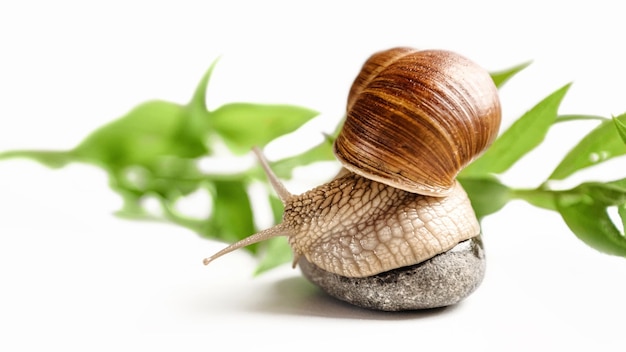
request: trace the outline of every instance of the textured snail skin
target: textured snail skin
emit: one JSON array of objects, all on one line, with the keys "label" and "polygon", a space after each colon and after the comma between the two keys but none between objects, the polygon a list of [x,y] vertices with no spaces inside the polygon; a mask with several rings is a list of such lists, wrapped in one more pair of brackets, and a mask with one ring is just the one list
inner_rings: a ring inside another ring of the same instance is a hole
[{"label": "textured snail skin", "polygon": [[347,277],[363,277],[421,262],[450,249],[460,242],[480,234],[480,228],[468,198],[459,183],[455,182],[451,193],[446,197],[430,197],[408,192],[373,181],[352,173],[348,173],[332,181],[286,201],[282,226],[290,230],[289,241],[297,257],[303,255],[312,263],[324,270]]},{"label": "textured snail skin", "polygon": [[233,244],[204,260],[205,265],[225,254],[242,247],[277,236],[287,236],[294,255],[294,267],[302,256],[323,270],[346,277],[365,277],[422,262],[454,247],[460,242],[476,236],[480,233],[480,226],[467,195],[459,183],[455,182],[449,195],[442,197],[432,197],[404,191],[363,177],[359,175],[343,170],[331,181],[299,195],[289,194],[273,173],[261,153],[257,150],[257,155],[284,205],[283,219],[281,223],[250,236]]},{"label": "textured snail skin", "polygon": [[348,170],[374,180],[411,192],[434,196],[443,196],[451,191],[458,173],[485,150],[497,137],[501,119],[501,108],[496,88],[488,72],[477,64],[458,54],[442,50],[427,50],[421,51],[410,48],[394,48],[373,54],[366,62],[352,85],[348,99],[346,120],[334,145],[335,155]]}]

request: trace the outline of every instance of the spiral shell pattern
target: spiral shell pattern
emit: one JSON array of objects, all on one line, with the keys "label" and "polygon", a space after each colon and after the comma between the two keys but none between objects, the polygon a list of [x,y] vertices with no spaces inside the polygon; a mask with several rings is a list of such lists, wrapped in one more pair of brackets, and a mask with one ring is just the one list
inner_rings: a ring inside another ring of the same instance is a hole
[{"label": "spiral shell pattern", "polygon": [[346,119],[339,135],[334,144],[335,155],[348,170],[371,179],[409,192],[432,196],[444,196],[450,193],[459,172],[486,149],[497,137],[501,119],[501,108],[496,86],[487,71],[467,58],[453,52],[442,50],[418,50],[410,48],[394,48],[376,53],[368,59],[352,85],[348,99]]}]

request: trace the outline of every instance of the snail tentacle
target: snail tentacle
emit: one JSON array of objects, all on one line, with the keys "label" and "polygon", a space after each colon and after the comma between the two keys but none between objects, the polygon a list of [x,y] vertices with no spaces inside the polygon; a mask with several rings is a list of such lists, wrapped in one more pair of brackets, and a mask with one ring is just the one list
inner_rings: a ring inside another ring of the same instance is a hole
[{"label": "snail tentacle", "polygon": [[211,256],[204,259],[203,260],[204,265],[208,265],[210,263],[214,260],[224,255],[240,248],[276,237],[283,236],[291,236],[291,230],[281,223],[269,228],[261,231],[232,244]]}]

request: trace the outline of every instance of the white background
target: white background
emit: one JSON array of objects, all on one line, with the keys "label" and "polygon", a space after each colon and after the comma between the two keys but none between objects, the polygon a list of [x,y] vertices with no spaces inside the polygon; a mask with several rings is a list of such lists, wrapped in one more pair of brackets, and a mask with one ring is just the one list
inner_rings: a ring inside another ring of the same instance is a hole
[{"label": "white background", "polygon": [[[288,265],[254,279],[251,274],[257,262],[242,250],[204,267],[200,260],[223,246],[174,225],[121,220],[112,215],[121,202],[109,189],[103,171],[75,163],[61,170],[50,170],[27,160],[0,161],[0,350],[9,351],[62,348],[67,351],[206,350],[223,349],[297,350],[301,349],[400,350],[622,350],[626,289],[626,260],[594,252],[574,237],[557,215],[516,201],[484,221],[483,229],[488,259],[486,279],[474,294],[457,306],[434,312],[395,314],[366,311],[339,303],[320,294]],[[574,82],[561,107],[561,113],[583,113],[610,116],[626,112],[623,85],[626,81],[623,12],[610,2],[486,1],[287,2],[135,1],[80,2],[62,1],[0,2],[0,149],[68,149],[89,132],[123,114],[138,103],[155,98],[186,104],[200,76],[215,58],[221,56],[207,95],[210,109],[231,101],[271,102],[305,105],[322,113],[297,136],[267,147],[269,158],[303,149],[333,127],[343,113],[347,91],[362,62],[373,52],[397,45],[455,50],[495,71],[533,59],[533,64],[501,89],[504,117],[503,128],[546,95],[569,82]],[[531,187],[541,183],[568,148],[595,124],[581,123],[551,131],[546,142],[502,178],[512,186]],[[569,184],[588,179],[612,179],[624,176],[624,159],[617,159],[604,168],[575,175]],[[325,173],[301,172],[287,186],[296,193],[326,177]]]}]

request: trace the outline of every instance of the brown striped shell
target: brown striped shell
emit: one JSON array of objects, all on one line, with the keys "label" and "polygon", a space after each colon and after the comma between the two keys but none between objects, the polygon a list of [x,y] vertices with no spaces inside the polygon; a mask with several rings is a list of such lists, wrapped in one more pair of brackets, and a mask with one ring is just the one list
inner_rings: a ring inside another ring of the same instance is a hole
[{"label": "brown striped shell", "polygon": [[443,50],[427,50],[421,51],[410,48],[394,48],[373,54],[365,63],[350,90],[347,107],[347,116],[341,131],[334,145],[335,155],[348,170],[373,180],[410,192],[433,196],[443,196],[450,193],[458,173],[485,150],[496,138],[500,126],[501,110],[497,89],[488,72],[475,63],[458,54]]}]

